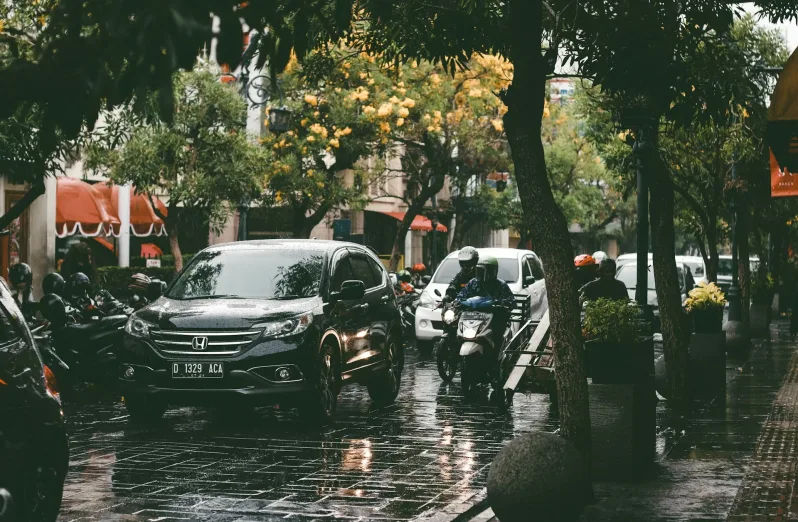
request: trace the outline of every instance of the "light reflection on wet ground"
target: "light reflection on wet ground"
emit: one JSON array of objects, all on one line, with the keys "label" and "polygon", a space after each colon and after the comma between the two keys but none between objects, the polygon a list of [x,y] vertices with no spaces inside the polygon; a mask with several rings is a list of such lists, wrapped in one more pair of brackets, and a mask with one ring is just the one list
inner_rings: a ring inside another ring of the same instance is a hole
[{"label": "light reflection on wet ground", "polygon": [[322,432],[307,431],[294,412],[262,407],[244,418],[210,409],[182,408],[170,411],[161,425],[147,429],[129,425],[124,408],[113,401],[87,399],[67,407],[71,437],[71,463],[60,520],[298,520],[335,519],[350,520],[408,520],[425,511],[467,499],[484,487],[490,462],[506,441],[521,432],[556,429],[556,415],[546,394],[516,395],[512,411],[503,414],[485,400],[467,404],[460,395],[459,379],[450,385],[442,385],[433,360],[419,360],[410,348],[400,397],[394,406],[374,410],[365,389],[357,386],[344,389],[338,412],[338,423]]}]

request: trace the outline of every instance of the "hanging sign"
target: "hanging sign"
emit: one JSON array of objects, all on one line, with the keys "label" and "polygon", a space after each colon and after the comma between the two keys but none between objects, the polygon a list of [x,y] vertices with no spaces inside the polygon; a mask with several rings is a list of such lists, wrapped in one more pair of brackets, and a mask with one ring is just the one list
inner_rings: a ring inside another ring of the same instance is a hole
[{"label": "hanging sign", "polygon": [[778,197],[798,196],[798,48],[791,56],[781,73],[772,97],[768,115],[767,142],[769,147],[771,186],[771,197]]}]

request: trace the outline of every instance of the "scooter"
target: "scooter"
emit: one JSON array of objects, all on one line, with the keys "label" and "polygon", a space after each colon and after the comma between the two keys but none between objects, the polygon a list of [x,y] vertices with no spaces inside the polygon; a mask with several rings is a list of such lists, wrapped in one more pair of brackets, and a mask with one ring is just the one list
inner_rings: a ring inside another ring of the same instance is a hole
[{"label": "scooter", "polygon": [[[435,350],[438,373],[445,383],[451,382],[455,376],[460,363],[459,345],[457,335],[460,311],[456,301],[447,302],[442,300],[437,307],[442,308],[443,334],[436,343]],[[443,297],[440,291],[436,289],[435,294],[439,297]]]},{"label": "scooter", "polygon": [[461,309],[457,329],[457,340],[460,345],[459,353],[461,361],[461,378],[464,394],[468,395],[474,392],[479,384],[491,384],[495,394],[502,394],[502,383],[503,379],[500,362],[503,358],[503,353],[510,339],[511,332],[508,326],[501,338],[501,346],[494,347],[494,334],[491,328],[495,313],[509,313],[505,308],[494,305],[492,298],[482,297],[473,297],[459,304]]},{"label": "scooter", "polygon": [[411,285],[406,284],[405,289],[401,289],[397,286],[394,287],[397,303],[400,313],[402,326],[405,339],[409,339],[415,337],[415,316],[421,294],[420,291]]}]

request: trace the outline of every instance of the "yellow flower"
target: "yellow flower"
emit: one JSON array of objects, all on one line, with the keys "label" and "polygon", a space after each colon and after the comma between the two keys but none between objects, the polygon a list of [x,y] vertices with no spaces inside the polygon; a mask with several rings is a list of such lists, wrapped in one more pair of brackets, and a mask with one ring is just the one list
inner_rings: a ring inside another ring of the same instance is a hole
[{"label": "yellow flower", "polygon": [[320,114],[320,112],[319,111],[315,111],[313,114],[314,117],[318,118]]},{"label": "yellow flower", "polygon": [[317,106],[318,104],[318,99],[315,95],[309,94],[308,94],[304,96],[304,101],[312,106]]},{"label": "yellow flower", "polygon": [[401,107],[397,112],[398,116],[402,117],[400,118],[405,118],[409,116],[409,109],[405,107]]},{"label": "yellow flower", "polygon": [[412,69],[416,69],[418,66],[418,62],[417,60],[413,60],[411,63],[411,67]]},{"label": "yellow flower", "polygon": [[351,134],[352,130],[350,127],[346,127],[341,131],[343,136],[347,136],[347,135]]},{"label": "yellow flower", "polygon": [[350,94],[349,98],[355,101],[359,101],[364,102],[368,100],[369,94],[368,90],[361,86],[356,89],[356,91]]},{"label": "yellow flower", "polygon": [[345,69],[347,69],[351,68],[351,64],[350,62],[346,62],[341,66]]},{"label": "yellow flower", "polygon": [[431,83],[435,86],[439,85],[441,83],[441,79],[439,75],[436,73],[432,73],[434,74],[430,75],[430,79]]},{"label": "yellow flower", "polygon": [[[264,126],[269,126],[269,122],[268,118],[264,120],[263,123]],[[2,32],[1,29],[0,32]]]},{"label": "yellow flower", "polygon": [[405,122],[405,119],[400,117],[396,121],[396,125],[399,127],[403,126]]},{"label": "yellow flower", "polygon": [[381,117],[386,117],[393,113],[393,105],[390,103],[385,103],[380,106],[380,107],[377,112],[377,115]]},{"label": "yellow flower", "polygon": [[403,87],[405,86],[404,82],[401,81],[397,83],[398,87]]},{"label": "yellow flower", "polygon": [[313,142],[315,141],[315,137],[312,135],[310,135],[305,139],[309,142]]},{"label": "yellow flower", "polygon": [[309,119],[307,118],[305,118],[300,121],[300,125],[303,127],[305,127],[309,121]]},{"label": "yellow flower", "polygon": [[405,98],[401,103],[402,106],[407,108],[411,108],[415,107],[415,102],[414,100],[409,98]]},{"label": "yellow flower", "polygon": [[364,114],[368,115],[372,114],[377,111],[376,110],[373,106],[365,106],[363,109]]},{"label": "yellow flower", "polygon": [[434,132],[436,127],[431,125],[427,127],[427,131],[430,132]]},{"label": "yellow flower", "polygon": [[344,78],[347,79],[351,76],[350,75],[349,72],[345,72],[344,74]]},{"label": "yellow flower", "polygon": [[440,110],[435,110],[433,114],[436,121],[440,121],[442,118],[442,114]]},{"label": "yellow flower", "polygon": [[502,132],[503,130],[503,121],[500,119],[495,119],[491,121],[491,123],[496,131],[498,132]]},{"label": "yellow flower", "polygon": [[379,127],[380,127],[380,131],[386,133],[390,132],[391,128],[390,124],[386,122],[380,122]]},{"label": "yellow flower", "polygon": [[282,200],[282,196],[281,192],[278,191],[275,196],[275,200],[278,202],[281,202]]},{"label": "yellow flower", "polygon": [[361,72],[359,75],[360,79],[366,79],[368,76],[369,75],[365,72]]},{"label": "yellow flower", "polygon": [[4,28],[4,21],[2,20],[0,20],[0,33],[2,33]]},{"label": "yellow flower", "polygon": [[336,148],[339,148],[340,144],[339,140],[337,138],[333,138],[328,141],[329,145]]},{"label": "yellow flower", "polygon": [[472,97],[480,97],[484,94],[483,93],[482,89],[474,87],[470,89],[468,95]]},{"label": "yellow flower", "polygon": [[367,83],[369,85],[374,85],[375,81],[375,79],[374,78],[370,78]]},{"label": "yellow flower", "polygon": [[393,104],[399,104],[401,103],[398,97],[394,96],[393,96],[388,100]]},{"label": "yellow flower", "polygon": [[336,93],[339,93],[343,90],[339,87],[337,87],[334,89]]}]

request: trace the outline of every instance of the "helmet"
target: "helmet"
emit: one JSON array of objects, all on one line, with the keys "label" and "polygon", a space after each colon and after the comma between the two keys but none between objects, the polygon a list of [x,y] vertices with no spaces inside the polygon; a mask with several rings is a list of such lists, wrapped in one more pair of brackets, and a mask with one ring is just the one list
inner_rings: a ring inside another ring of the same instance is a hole
[{"label": "helmet", "polygon": [[483,281],[494,281],[497,279],[499,266],[496,258],[491,256],[480,258],[476,266],[476,279]]},{"label": "helmet", "polygon": [[418,263],[414,265],[413,264],[412,271],[418,273],[422,273],[426,271],[426,266],[422,263]]},{"label": "helmet", "polygon": [[59,295],[63,295],[66,283],[63,277],[58,273],[50,273],[45,276],[42,281],[42,288],[44,295],[52,294]]},{"label": "helmet", "polygon": [[458,260],[460,265],[462,269],[475,268],[479,260],[479,254],[476,248],[470,246],[466,246],[459,251],[458,256]]},{"label": "helmet", "polygon": [[30,266],[25,263],[18,263],[10,267],[9,272],[9,281],[13,287],[17,287],[21,285],[30,285],[32,282],[32,272]]},{"label": "helmet", "polygon": [[128,285],[128,290],[132,293],[142,293],[146,292],[148,288],[151,281],[150,277],[144,274],[140,273],[136,273],[131,276]]},{"label": "helmet", "polygon": [[587,254],[577,255],[574,261],[574,263],[577,268],[582,267],[588,267],[597,265],[596,261],[591,255]]},{"label": "helmet", "polygon": [[67,288],[68,292],[71,297],[79,297],[88,295],[91,284],[89,278],[81,272],[77,272],[68,277]]},{"label": "helmet", "polygon": [[402,270],[397,273],[397,279],[401,282],[409,282],[413,279],[409,271],[405,270]]},{"label": "helmet", "polygon": [[66,306],[61,297],[55,294],[48,294],[43,297],[39,305],[42,315],[55,327],[60,327],[64,325],[67,319]]},{"label": "helmet", "polygon": [[600,251],[595,251],[592,256],[596,262],[600,264],[604,259],[608,259],[609,257],[606,252]]}]

